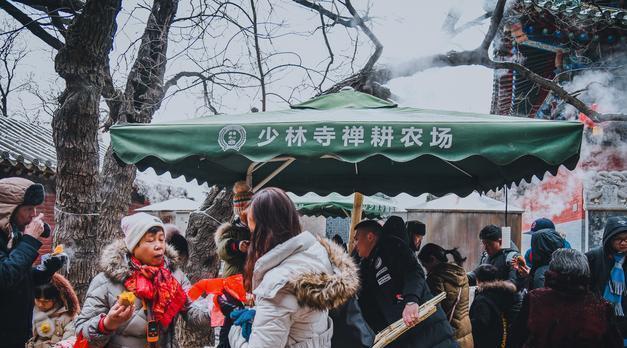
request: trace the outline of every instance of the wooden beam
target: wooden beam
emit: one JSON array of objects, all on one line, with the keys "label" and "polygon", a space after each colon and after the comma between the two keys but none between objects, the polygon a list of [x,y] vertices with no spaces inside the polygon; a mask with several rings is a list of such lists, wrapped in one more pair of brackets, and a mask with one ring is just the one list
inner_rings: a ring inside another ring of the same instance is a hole
[{"label": "wooden beam", "polygon": [[349,234],[348,248],[349,254],[352,252],[355,226],[361,221],[363,204],[363,196],[360,192],[355,192],[354,194],[353,209],[351,215],[351,224]]}]

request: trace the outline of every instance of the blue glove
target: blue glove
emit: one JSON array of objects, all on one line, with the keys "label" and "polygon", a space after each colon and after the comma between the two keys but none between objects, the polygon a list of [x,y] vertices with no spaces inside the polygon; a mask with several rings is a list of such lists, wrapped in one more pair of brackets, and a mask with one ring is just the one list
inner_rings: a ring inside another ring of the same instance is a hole
[{"label": "blue glove", "polygon": [[252,329],[252,323],[254,319],[256,313],[254,309],[238,309],[231,312],[230,317],[235,320],[233,324],[242,327],[242,335],[248,342]]}]

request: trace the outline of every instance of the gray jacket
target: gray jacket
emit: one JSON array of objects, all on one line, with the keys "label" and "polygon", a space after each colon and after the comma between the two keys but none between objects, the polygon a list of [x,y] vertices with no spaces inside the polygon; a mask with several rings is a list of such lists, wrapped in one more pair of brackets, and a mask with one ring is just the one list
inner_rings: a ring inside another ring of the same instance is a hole
[{"label": "gray jacket", "polygon": [[249,341],[243,340],[240,326],[233,326],[228,337],[232,348],[330,348],[333,331],[332,322],[328,315],[328,310],[339,306],[355,295],[359,287],[359,277],[358,270],[351,258],[341,247],[328,240],[318,239],[308,232],[304,232],[277,246],[256,261],[253,277],[253,285],[256,304],[256,312]]},{"label": "gray jacket", "polygon": [[[82,332],[84,338],[88,340],[91,346],[117,348],[142,348],[146,346],[146,334],[147,320],[140,299],[136,299],[135,305],[136,311],[128,321],[111,334],[104,334],[98,331],[98,326],[101,316],[106,315],[117,300],[118,295],[125,290],[123,282],[132,273],[129,263],[131,256],[122,240],[117,240],[103,250],[99,264],[102,271],[91,281],[82,310],[75,322],[76,333]],[[209,304],[207,300],[202,299],[192,303],[188,300],[185,310],[184,318],[196,325],[209,324]],[[174,266],[177,260],[177,253],[170,247],[166,248],[166,261],[175,277],[181,284],[186,292],[190,287],[190,282],[181,270]],[[174,334],[176,317],[166,332],[160,332],[158,347],[163,348],[172,348],[179,347]]]}]

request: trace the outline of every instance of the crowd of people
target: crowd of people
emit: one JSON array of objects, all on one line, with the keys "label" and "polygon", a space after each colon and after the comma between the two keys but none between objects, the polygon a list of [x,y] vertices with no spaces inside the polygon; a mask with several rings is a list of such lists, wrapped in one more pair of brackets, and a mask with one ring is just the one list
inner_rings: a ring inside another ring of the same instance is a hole
[{"label": "crowd of people", "polygon": [[[266,188],[254,193],[244,181],[233,186],[233,219],[219,227],[214,235],[217,254],[222,261],[220,277],[241,281],[246,299],[228,291],[192,300],[188,292],[192,286],[180,266],[187,261],[190,247],[179,229],[143,212],[124,217],[120,225],[123,236],[102,249],[98,264],[100,272],[92,279],[81,306],[71,283],[58,273],[69,257],[60,249],[39,257],[40,238],[47,230],[43,215],[37,212],[45,197],[43,186],[21,178],[0,179],[0,307],[5,315],[0,316],[0,346],[9,348],[20,347],[178,347],[176,336],[178,318],[196,325],[216,325],[215,311],[221,314],[218,348],[286,347],[295,348],[372,347],[376,334],[401,319],[410,329],[387,347],[489,347],[627,347],[625,256],[627,252],[627,217],[611,217],[606,222],[602,246],[584,254],[572,248],[549,219],[538,219],[531,227],[531,247],[523,256],[515,246],[503,245],[502,228],[488,224],[477,233],[484,249],[479,263],[469,268],[458,246],[443,246],[422,241],[428,237],[426,224],[393,216],[384,221],[364,220],[355,225],[352,251],[338,236],[329,241],[302,229],[297,209],[286,193],[277,188]],[[432,315],[421,317],[420,306],[443,292],[445,296]]]}]

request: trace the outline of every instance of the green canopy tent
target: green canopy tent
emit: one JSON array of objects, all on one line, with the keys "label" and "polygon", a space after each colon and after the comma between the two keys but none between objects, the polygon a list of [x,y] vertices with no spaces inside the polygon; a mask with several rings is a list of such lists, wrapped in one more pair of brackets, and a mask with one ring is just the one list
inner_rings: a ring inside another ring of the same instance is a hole
[{"label": "green canopy tent", "polygon": [[537,176],[541,178],[547,171],[555,175],[561,164],[572,170],[578,162],[583,130],[582,123],[571,121],[551,121],[461,112],[436,111],[402,107],[366,94],[353,91],[343,91],[316,98],[287,110],[239,115],[222,115],[165,123],[115,125],[111,130],[111,140],[116,156],[126,163],[134,164],[141,170],[151,167],[159,174],[169,171],[174,178],[183,175],[187,178],[220,185],[229,185],[238,180],[246,179],[258,189],[267,183],[297,194],[312,192],[319,194],[339,193],[345,195],[356,193],[355,202],[360,206],[361,194],[371,195],[380,192],[391,196],[402,192],[417,195],[427,192],[440,196],[451,192],[464,197],[475,190],[485,191]]},{"label": "green canopy tent", "polygon": [[[326,196],[320,196],[312,193],[308,193],[302,196],[298,196],[288,192],[289,196],[295,204],[301,214],[309,216],[338,217],[349,217],[353,208],[354,196],[344,196],[333,193]],[[363,209],[362,217],[373,219],[378,219],[389,215],[396,209],[393,200],[375,196],[369,196],[363,198],[362,211]]]},{"label": "green canopy tent", "polygon": [[380,192],[390,195],[406,192],[414,196],[427,192],[439,196],[452,192],[464,197],[474,190],[485,191],[535,176],[541,177],[548,171],[555,175],[561,164],[572,170],[578,161],[583,127],[579,122],[537,120],[533,119],[457,112],[447,112],[401,107],[359,92],[343,91],[332,95],[320,97],[287,110],[239,115],[220,115],[166,123],[117,125],[111,128],[111,141],[117,157],[127,163],[136,165],[141,171],[151,166],[159,174],[169,171],[174,178],[183,175],[187,178],[220,185],[231,185],[235,180],[249,179],[257,188],[269,183],[299,195],[309,192],[324,194],[335,192],[346,195],[358,192],[368,195]]}]

